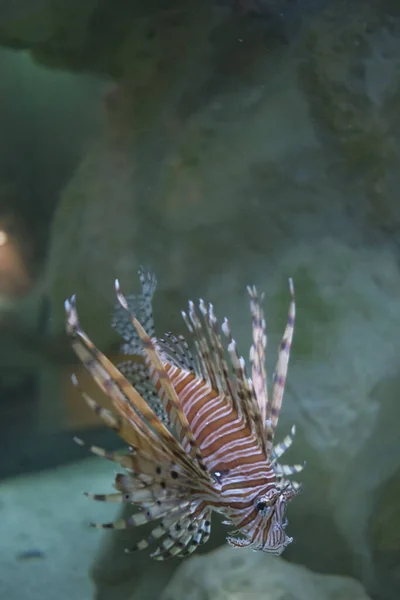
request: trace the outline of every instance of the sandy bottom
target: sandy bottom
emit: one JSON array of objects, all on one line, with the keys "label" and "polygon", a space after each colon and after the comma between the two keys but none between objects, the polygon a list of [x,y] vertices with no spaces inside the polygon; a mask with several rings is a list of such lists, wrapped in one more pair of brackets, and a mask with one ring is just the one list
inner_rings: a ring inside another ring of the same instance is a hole
[{"label": "sandy bottom", "polygon": [[87,527],[90,521],[110,521],[115,517],[115,506],[95,502],[83,496],[82,491],[101,492],[110,492],[114,470],[112,465],[104,460],[93,458],[38,474],[4,480],[0,484],[0,600],[89,600],[93,598],[93,587],[88,573],[101,540],[101,532]]}]

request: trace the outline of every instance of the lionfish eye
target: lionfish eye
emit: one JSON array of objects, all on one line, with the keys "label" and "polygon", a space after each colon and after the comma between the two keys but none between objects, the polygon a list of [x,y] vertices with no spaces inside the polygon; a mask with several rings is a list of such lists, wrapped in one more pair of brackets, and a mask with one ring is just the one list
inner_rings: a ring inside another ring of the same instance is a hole
[{"label": "lionfish eye", "polygon": [[260,514],[264,517],[268,517],[270,514],[272,510],[272,506],[271,506],[270,502],[269,502],[265,500],[261,499],[255,504],[256,508]]}]

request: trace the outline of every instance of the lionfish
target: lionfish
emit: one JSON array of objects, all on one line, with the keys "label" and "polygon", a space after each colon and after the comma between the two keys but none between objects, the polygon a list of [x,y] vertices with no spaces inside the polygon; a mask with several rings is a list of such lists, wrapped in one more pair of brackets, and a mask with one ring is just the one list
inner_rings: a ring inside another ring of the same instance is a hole
[{"label": "lionfish", "polygon": [[210,538],[212,511],[222,514],[234,529],[226,539],[230,545],[279,554],[294,540],[285,533],[287,525],[286,504],[299,493],[301,486],[287,477],[302,470],[304,465],[282,465],[277,461],[293,442],[295,426],[282,442],[274,446],[274,437],[282,402],[295,317],[294,284],[289,280],[291,298],[287,324],[280,346],[270,395],[267,390],[267,377],[265,367],[266,325],[261,304],[263,296],[259,296],[255,287],[248,288],[252,321],[252,343],[250,353],[251,377],[247,375],[244,358],[240,357],[227,319],[219,326],[212,304],[199,300],[198,309],[190,300],[188,312],[182,315],[194,348],[192,353],[185,338],[168,334],[163,338],[155,337],[152,313],[152,298],[157,281],[151,272],[143,269],[139,271],[142,295],[124,297],[117,280],[115,284],[118,302],[111,325],[126,339],[122,351],[127,354],[140,354],[145,360],[141,363],[129,361],[116,367],[94,345],[79,324],[75,296],[65,302],[68,332],[74,350],[99,387],[110,399],[115,413],[102,407],[81,390],[89,407],[129,445],[127,453],[110,452],[91,445],[91,452],[119,464],[126,471],[116,475],[114,486],[117,492],[109,494],[85,494],[95,500],[130,503],[138,510],[126,520],[92,525],[96,527],[122,529],[157,521],[150,535],[126,552],[148,548],[153,543],[158,544],[151,556],[159,561],[174,556],[187,556]]}]

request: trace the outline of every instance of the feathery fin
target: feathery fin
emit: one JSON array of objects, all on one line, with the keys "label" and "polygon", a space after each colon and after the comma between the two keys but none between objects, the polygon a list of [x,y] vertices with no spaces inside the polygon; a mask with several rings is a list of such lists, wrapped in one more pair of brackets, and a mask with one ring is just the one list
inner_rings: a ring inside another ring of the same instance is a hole
[{"label": "feathery fin", "polygon": [[[185,437],[189,444],[190,448],[190,454],[196,461],[201,469],[207,473],[207,468],[204,462],[199,449],[191,431],[186,416],[181,407],[179,399],[166,371],[159,357],[155,346],[137,319],[130,313],[132,324],[134,325],[143,344],[150,365],[154,368],[159,384],[168,398],[171,405],[171,411],[175,418],[174,420],[179,423],[181,430],[181,435]],[[120,289],[119,283],[116,279],[115,286],[118,300],[123,308],[129,312],[127,302]]]}]

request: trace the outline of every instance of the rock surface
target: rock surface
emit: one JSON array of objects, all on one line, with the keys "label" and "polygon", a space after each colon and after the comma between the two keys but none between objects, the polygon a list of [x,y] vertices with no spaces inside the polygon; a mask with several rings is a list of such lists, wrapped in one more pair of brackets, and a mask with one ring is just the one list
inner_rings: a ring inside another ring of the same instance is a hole
[{"label": "rock surface", "polygon": [[335,576],[316,574],[304,567],[292,564],[281,558],[224,547],[205,556],[192,558],[179,568],[161,595],[160,600],[257,600],[261,598],[269,600],[368,600],[368,596],[360,583],[348,577]]},{"label": "rock surface", "polygon": [[92,486],[107,486],[110,467],[102,461],[91,458],[80,463],[25,477],[11,479],[0,482],[0,509],[2,518],[0,552],[1,571],[0,576],[0,597],[10,600],[39,600],[55,598],[66,600],[92,597],[93,587],[88,576],[88,571],[98,540],[88,526],[94,515],[101,519],[107,510],[102,511],[99,505],[93,514],[93,505],[81,492],[87,488],[89,478]]}]

